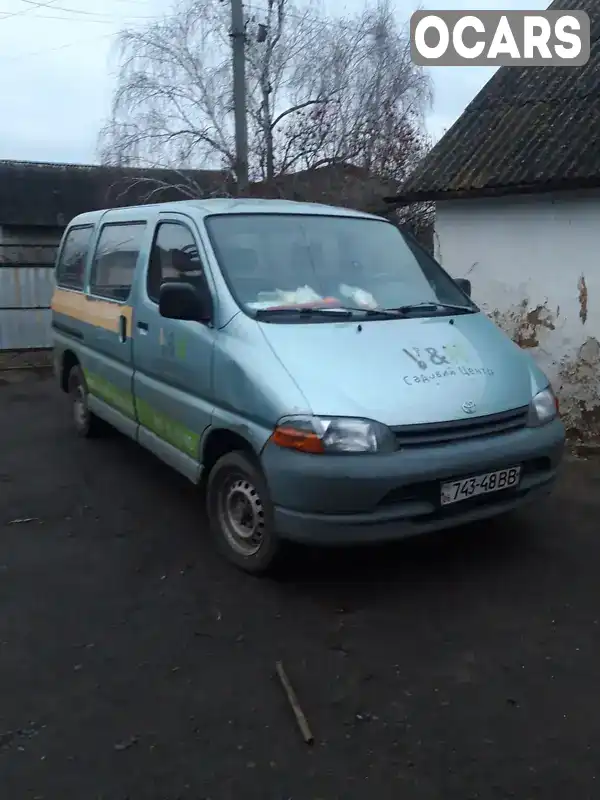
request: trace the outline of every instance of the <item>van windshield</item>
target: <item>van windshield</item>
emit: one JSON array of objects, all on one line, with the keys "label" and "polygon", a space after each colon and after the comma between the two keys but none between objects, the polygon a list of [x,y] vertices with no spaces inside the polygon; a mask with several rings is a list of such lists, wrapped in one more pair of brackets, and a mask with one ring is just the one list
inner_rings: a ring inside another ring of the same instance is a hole
[{"label": "van windshield", "polygon": [[468,313],[477,309],[435,261],[409,237],[390,222],[350,216],[255,214],[212,215],[206,219],[207,230],[224,276],[238,304],[248,313],[277,321],[289,321],[287,312],[327,309],[328,313],[319,314],[319,321],[335,321],[337,307],[344,317],[351,311],[377,316],[377,311],[400,309],[405,313],[428,316],[434,313],[456,313],[457,309]]}]

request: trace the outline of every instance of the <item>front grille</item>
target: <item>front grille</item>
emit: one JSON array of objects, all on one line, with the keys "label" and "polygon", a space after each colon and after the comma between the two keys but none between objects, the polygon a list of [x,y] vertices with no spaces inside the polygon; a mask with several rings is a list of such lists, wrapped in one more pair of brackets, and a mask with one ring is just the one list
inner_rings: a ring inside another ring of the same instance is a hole
[{"label": "front grille", "polygon": [[528,407],[526,406],[514,410],[468,419],[434,423],[419,424],[396,427],[392,429],[395,435],[398,446],[402,448],[442,444],[482,437],[496,436],[521,429],[527,424]]}]

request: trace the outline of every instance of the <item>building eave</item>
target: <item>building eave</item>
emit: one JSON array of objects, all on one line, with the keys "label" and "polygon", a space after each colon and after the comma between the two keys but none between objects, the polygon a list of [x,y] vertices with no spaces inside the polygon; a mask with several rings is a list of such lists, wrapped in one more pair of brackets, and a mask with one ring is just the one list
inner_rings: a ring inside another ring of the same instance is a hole
[{"label": "building eave", "polygon": [[501,186],[491,186],[461,190],[430,190],[412,191],[384,198],[384,201],[392,207],[402,207],[418,203],[426,203],[456,200],[471,200],[487,198],[544,194],[566,191],[574,191],[600,188],[600,175],[595,177],[576,179],[552,181],[541,183],[524,184]]}]

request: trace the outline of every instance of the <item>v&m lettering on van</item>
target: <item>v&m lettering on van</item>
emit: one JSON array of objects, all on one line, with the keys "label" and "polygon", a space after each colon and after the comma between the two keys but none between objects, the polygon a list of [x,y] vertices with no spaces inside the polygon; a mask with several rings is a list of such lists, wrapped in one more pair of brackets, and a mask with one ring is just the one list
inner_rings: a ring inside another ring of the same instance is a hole
[{"label": "v&m lettering on van", "polygon": [[517,349],[472,300],[468,280],[451,278],[436,260],[390,221],[358,211],[288,201],[213,198],[98,211],[78,216],[67,226],[59,252],[52,305],[55,371],[60,386],[71,400],[75,432],[89,439],[116,428],[201,487],[215,545],[238,568],[264,574],[280,563],[288,540],[320,545],[353,545],[398,539],[497,515],[540,500],[555,485],[566,437],[551,384],[527,352]]}]

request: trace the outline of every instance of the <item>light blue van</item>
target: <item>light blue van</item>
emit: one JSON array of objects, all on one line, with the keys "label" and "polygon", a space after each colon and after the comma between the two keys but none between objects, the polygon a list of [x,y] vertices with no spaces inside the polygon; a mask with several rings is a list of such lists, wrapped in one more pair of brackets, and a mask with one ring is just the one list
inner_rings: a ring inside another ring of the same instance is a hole
[{"label": "light blue van", "polygon": [[211,199],[98,211],[77,216],[66,230],[58,256],[52,309],[56,375],[63,390],[72,396],[75,430],[88,438],[113,425],[204,489],[212,533],[220,550],[239,567],[258,574],[276,565],[286,540],[322,545],[345,545],[393,540],[497,515],[544,496],[554,484],[566,437],[550,382],[528,354],[511,342],[470,299],[468,281],[452,280],[434,259],[390,222],[368,214],[326,206],[271,200]]}]

